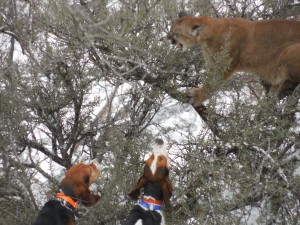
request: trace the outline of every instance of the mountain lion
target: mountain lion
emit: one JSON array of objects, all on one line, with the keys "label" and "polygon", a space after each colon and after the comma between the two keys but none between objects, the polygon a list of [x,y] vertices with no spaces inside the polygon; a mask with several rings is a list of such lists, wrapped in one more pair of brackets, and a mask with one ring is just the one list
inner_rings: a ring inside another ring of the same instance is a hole
[{"label": "mountain lion", "polygon": [[[184,15],[172,24],[168,37],[172,43],[176,45],[183,50],[187,50],[191,46],[200,45],[204,57],[206,61],[207,66],[214,67],[214,61],[213,54],[217,54],[227,45],[230,61],[229,69],[225,73],[220,75],[220,80],[225,81],[236,72],[249,72],[254,74],[259,78],[266,82],[269,91],[276,94],[279,98],[283,97],[283,93],[288,90],[295,89],[300,82],[300,22],[289,20],[267,20],[251,21],[240,18],[213,18],[205,16],[197,17],[188,16]],[[192,97],[191,103],[195,106],[199,106],[212,95],[213,89],[209,82],[201,88],[194,88],[191,93]]]}]

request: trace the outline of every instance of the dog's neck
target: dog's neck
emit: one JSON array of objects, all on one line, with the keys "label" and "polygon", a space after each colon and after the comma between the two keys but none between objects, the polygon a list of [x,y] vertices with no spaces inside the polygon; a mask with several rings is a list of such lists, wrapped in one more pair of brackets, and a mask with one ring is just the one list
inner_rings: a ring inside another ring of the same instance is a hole
[{"label": "dog's neck", "polygon": [[67,207],[72,209],[76,209],[77,208],[79,204],[78,200],[79,200],[75,194],[73,190],[72,185],[64,184],[62,184],[60,189],[56,194],[56,196],[60,202],[61,202]]},{"label": "dog's neck", "polygon": [[144,193],[143,197],[147,198],[151,198],[155,200],[162,201],[163,201],[163,195],[162,190],[159,183],[150,183],[150,182],[146,184],[144,188]]},{"label": "dog's neck", "polygon": [[74,189],[74,185],[69,183],[64,182],[66,183],[61,184],[60,191],[61,191],[66,195],[72,198],[76,199],[79,197],[75,194]]}]

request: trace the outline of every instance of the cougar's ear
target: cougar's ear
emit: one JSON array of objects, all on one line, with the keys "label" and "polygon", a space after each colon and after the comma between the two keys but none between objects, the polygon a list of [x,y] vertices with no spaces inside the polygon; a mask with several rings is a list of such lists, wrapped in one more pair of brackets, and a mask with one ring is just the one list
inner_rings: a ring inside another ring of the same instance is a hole
[{"label": "cougar's ear", "polygon": [[194,36],[199,36],[201,32],[202,29],[200,25],[193,25],[191,29],[191,34]]},{"label": "cougar's ear", "polygon": [[183,17],[188,15],[186,11],[180,11],[178,15],[179,18]]}]

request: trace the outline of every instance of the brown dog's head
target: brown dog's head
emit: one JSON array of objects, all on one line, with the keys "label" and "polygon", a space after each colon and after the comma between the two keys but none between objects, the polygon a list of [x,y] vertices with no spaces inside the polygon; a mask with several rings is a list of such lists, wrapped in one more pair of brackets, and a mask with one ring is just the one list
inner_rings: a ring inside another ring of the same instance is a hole
[{"label": "brown dog's head", "polygon": [[61,182],[61,188],[64,194],[72,198],[76,201],[81,201],[83,205],[87,206],[91,206],[95,204],[100,200],[100,196],[92,193],[89,189],[90,185],[95,182],[100,175],[100,165],[95,161],[89,164],[79,163],[70,168]]},{"label": "brown dog's head", "polygon": [[170,42],[173,44],[184,51],[185,51],[190,47],[197,44],[198,42],[198,38],[201,32],[201,28],[202,28],[199,18],[188,16],[185,14],[181,14],[179,19],[174,22],[171,26],[170,32],[168,33],[167,38],[172,41]]},{"label": "brown dog's head", "polygon": [[[154,177],[158,177],[157,178],[156,181],[155,180],[155,178],[153,178],[153,182],[159,181],[163,179],[164,179],[164,177],[168,175],[169,165],[169,159],[168,154],[166,150],[166,147],[162,139],[155,139],[153,145],[153,152],[151,156],[146,160],[145,164],[146,170],[150,174],[144,174],[148,179]],[[164,170],[168,172],[166,173],[156,172],[159,170]],[[150,169],[150,171],[147,170]]]}]

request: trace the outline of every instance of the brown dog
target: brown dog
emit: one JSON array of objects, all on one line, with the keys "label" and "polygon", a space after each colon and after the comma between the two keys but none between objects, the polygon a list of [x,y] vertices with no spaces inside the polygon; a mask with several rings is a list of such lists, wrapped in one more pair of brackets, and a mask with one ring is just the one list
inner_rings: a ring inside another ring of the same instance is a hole
[{"label": "brown dog", "polygon": [[153,149],[153,153],[145,163],[143,175],[140,178],[134,188],[130,191],[129,196],[136,201],[138,197],[142,188],[144,189],[143,193],[144,192],[139,204],[135,205],[122,225],[165,225],[164,216],[162,212],[162,205],[164,204],[166,208],[170,209],[171,207],[170,199],[172,195],[173,189],[169,177],[169,161],[165,146],[163,140],[159,139],[155,139],[155,144]]},{"label": "brown dog", "polygon": [[170,202],[170,198],[172,195],[173,189],[169,177],[169,161],[167,151],[166,153],[164,142],[160,139],[156,139],[152,155],[146,160],[143,174],[138,181],[134,188],[130,191],[129,196],[136,201],[140,193],[141,188],[142,188],[148,183],[157,183],[160,185],[163,195],[163,200],[166,207],[171,206]]},{"label": "brown dog", "polygon": [[100,173],[100,168],[97,162],[93,162],[88,164],[79,163],[69,169],[61,182],[61,187],[60,191],[56,195],[57,200],[51,200],[46,203],[43,208],[39,213],[38,217],[33,225],[75,225],[75,218],[73,210],[77,208],[79,203],[81,203],[86,206],[91,206],[96,204],[99,200],[100,196],[92,193],[89,189],[90,185],[99,177]]},{"label": "brown dog", "polygon": [[[266,82],[269,91],[274,93],[279,97],[283,97],[286,91],[295,89],[300,82],[300,22],[288,20],[269,20],[251,21],[240,18],[213,18],[205,16],[197,17],[188,16],[184,15],[172,24],[168,37],[171,41],[179,47],[184,50],[194,45],[200,45],[208,68],[216,67],[214,55],[216,55],[225,48],[228,48],[230,62],[229,69],[217,79],[224,82],[236,72],[250,72]],[[192,99],[191,103],[198,106],[211,96],[212,92],[216,85],[212,85],[209,80],[202,88],[196,88],[191,91]]]}]

